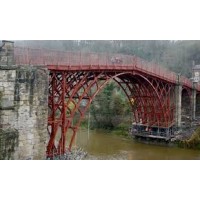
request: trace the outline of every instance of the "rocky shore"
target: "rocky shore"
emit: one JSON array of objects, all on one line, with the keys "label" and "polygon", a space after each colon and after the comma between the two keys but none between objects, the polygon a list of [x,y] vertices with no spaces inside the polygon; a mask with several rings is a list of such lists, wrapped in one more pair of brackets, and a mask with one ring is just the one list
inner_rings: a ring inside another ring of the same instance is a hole
[{"label": "rocky shore", "polygon": [[200,127],[198,127],[194,130],[191,129],[186,132],[185,136],[183,132],[181,135],[181,133],[174,137],[172,142],[177,143],[179,147],[195,149],[200,149]]},{"label": "rocky shore", "polygon": [[182,128],[179,130],[175,132],[175,134],[174,138],[171,139],[172,142],[177,142],[177,141],[179,142],[187,140],[189,140],[196,131],[200,126],[200,118],[198,118],[192,122],[190,121],[184,120],[182,123]]},{"label": "rocky shore", "polygon": [[79,148],[78,149],[74,149],[70,151],[67,151],[64,155],[60,156],[56,156],[52,159],[55,160],[83,160],[87,155],[87,151],[86,153],[83,149]]}]

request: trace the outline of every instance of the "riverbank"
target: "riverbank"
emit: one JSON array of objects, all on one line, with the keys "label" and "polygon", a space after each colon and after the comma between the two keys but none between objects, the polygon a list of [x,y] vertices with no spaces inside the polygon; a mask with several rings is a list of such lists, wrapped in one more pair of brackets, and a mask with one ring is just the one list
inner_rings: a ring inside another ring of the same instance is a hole
[{"label": "riverbank", "polygon": [[200,150],[200,127],[196,127],[196,129],[192,128],[187,131],[187,133],[182,133],[180,130],[180,133],[174,138],[173,142],[174,142],[180,147],[185,148],[196,149]]},{"label": "riverbank", "polygon": [[72,151],[67,151],[64,155],[60,156],[56,156],[51,160],[82,160],[86,157],[88,153],[81,148],[78,148],[74,149],[70,150]]},{"label": "riverbank", "polygon": [[[67,152],[64,156],[59,157],[55,157],[54,160],[147,160],[145,159],[154,160],[163,160],[192,159],[200,159],[200,151],[195,149],[184,146],[179,146],[178,141],[163,141],[147,140],[142,141],[134,139],[128,135],[128,131],[121,134],[120,131],[114,131],[98,129],[88,131],[88,130],[84,128],[80,128],[76,140],[76,144],[75,146],[80,148],[74,148],[71,152]],[[178,133],[181,134],[181,132]]]},{"label": "riverbank", "polygon": [[139,142],[141,142],[146,144],[157,145],[165,146],[170,147],[176,147],[189,149],[200,150],[200,127],[190,127],[192,128],[183,129],[175,132],[175,135],[169,140],[160,139],[136,137],[133,137]]}]

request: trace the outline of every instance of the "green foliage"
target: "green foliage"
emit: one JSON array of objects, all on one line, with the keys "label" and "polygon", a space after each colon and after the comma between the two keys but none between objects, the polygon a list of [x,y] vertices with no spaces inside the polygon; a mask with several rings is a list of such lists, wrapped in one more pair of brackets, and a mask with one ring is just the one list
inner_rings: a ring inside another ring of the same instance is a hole
[{"label": "green foliage", "polygon": [[187,148],[200,149],[200,127],[198,127],[189,139],[185,140],[180,143],[180,146],[186,147]]},{"label": "green foliage", "polygon": [[93,120],[91,126],[94,128],[100,128],[107,129],[111,130],[119,126],[122,122],[126,123],[126,127],[130,126],[130,121],[127,120],[127,118],[130,113],[130,108],[129,103],[124,95],[114,83],[115,82],[111,82],[111,83],[107,85],[103,91],[96,97],[91,106],[90,109]]}]

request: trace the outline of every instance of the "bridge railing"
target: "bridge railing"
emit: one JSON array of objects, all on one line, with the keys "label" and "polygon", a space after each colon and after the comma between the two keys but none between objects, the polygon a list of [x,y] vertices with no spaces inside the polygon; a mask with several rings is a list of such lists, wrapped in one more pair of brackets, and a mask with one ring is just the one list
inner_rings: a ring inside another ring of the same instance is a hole
[{"label": "bridge railing", "polygon": [[119,54],[99,53],[77,52],[66,52],[53,50],[45,49],[36,49],[19,47],[15,47],[14,54],[16,64],[20,64],[47,65],[68,65],[72,66],[83,65],[110,65],[114,64],[117,65],[132,66],[134,61],[135,61],[134,56],[128,56]]},{"label": "bridge railing", "polygon": [[167,68],[161,67],[157,64],[152,62],[148,62],[143,60],[139,58],[137,58],[137,63],[136,65],[138,69],[146,73],[148,73],[154,75],[158,77],[166,80],[172,82],[176,82],[176,77],[177,77],[176,73],[173,72],[166,69]]},{"label": "bridge railing", "polygon": [[[67,52],[54,50],[44,49],[36,49],[20,47],[15,47],[14,52],[15,64],[21,64],[26,65],[24,64],[41,65],[64,65],[72,67],[75,66],[90,66],[90,68],[97,66],[102,66],[111,69],[116,69],[122,67],[126,70],[128,66],[131,69],[137,70],[144,73],[147,73],[165,80],[175,83],[177,80],[177,76],[175,73],[170,71],[163,67],[161,67],[157,64],[152,62],[148,62],[138,57],[134,56],[118,54],[106,53],[100,53],[78,52]],[[191,87],[192,85],[191,81],[185,77],[181,76],[180,81],[186,86]]]},{"label": "bridge railing", "polygon": [[188,87],[192,87],[192,83],[188,78],[181,76],[180,79],[181,84],[182,84]]}]

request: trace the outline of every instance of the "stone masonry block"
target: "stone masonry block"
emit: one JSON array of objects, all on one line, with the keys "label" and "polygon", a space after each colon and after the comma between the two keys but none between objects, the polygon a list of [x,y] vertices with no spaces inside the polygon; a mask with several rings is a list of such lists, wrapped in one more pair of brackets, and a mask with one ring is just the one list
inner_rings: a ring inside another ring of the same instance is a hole
[{"label": "stone masonry block", "polygon": [[0,92],[4,92],[5,88],[4,86],[0,86]]},{"label": "stone masonry block", "polygon": [[12,99],[11,101],[9,97],[7,98],[3,97],[2,99],[1,97],[1,107],[4,108],[10,107],[14,106],[14,102]]}]

